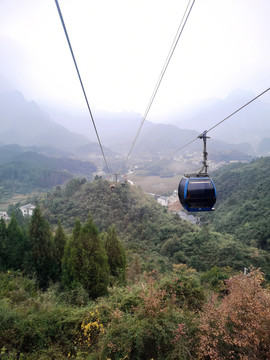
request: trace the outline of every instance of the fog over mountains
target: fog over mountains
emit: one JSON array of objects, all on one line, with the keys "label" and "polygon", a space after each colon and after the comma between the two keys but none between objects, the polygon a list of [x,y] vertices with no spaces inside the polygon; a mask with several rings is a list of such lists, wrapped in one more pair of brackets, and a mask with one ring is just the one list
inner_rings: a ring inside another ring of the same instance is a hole
[{"label": "fog over mountains", "polygon": [[[138,152],[138,148],[144,148],[144,151],[151,147],[155,141],[159,143],[162,152],[164,149],[164,143],[166,143],[165,150],[175,150],[190,140],[198,134],[208,129],[231,114],[256,96],[253,92],[238,89],[233,92],[227,97],[223,99],[206,99],[198,103],[195,103],[188,108],[170,113],[165,118],[161,117],[158,120],[160,124],[152,123],[146,120],[143,127],[136,146],[134,150]],[[259,155],[264,155],[270,153],[270,103],[265,101],[263,96],[247,106],[210,132],[211,139],[209,146],[216,141],[221,145],[219,151],[222,151],[223,145],[227,150],[227,146],[223,143],[239,145],[245,152],[252,153]],[[127,143],[133,141],[141,121],[141,114],[127,112],[113,113],[98,111],[94,114],[101,137],[106,145],[122,151],[131,145]],[[64,124],[70,129],[86,134],[93,141],[95,141],[95,135],[92,128],[88,114],[82,115],[81,113],[76,116],[69,113],[65,110],[48,108],[48,111],[55,114],[55,118],[62,124]]]},{"label": "fog over mountains", "polygon": [[17,91],[12,92],[4,93],[0,94],[0,141],[5,144],[35,145],[46,145],[55,146],[57,143],[60,148],[68,150],[70,148],[76,145],[84,145],[90,141],[82,135],[76,134],[69,131],[64,127],[51,120],[48,114],[41,109],[34,101],[27,102],[21,93]]},{"label": "fog over mountains", "polygon": [[[234,143],[248,142],[256,148],[265,137],[270,137],[270,104],[264,101],[264,95],[241,110],[212,131],[209,135],[215,138],[221,139],[227,142]],[[231,93],[225,99],[207,99],[196,104],[180,114],[172,114],[169,122],[183,128],[201,129],[201,131],[208,129],[231,114],[256,96],[253,92],[246,91],[238,89]]]},{"label": "fog over mountains", "polygon": [[[92,152],[100,152],[91,120],[88,114],[83,115],[75,111],[69,112],[65,109],[48,107],[44,110],[36,103],[32,101],[28,102],[19,91],[0,92],[0,144],[17,144],[25,146],[50,146],[72,152],[76,150]],[[199,134],[224,118],[255,96],[251,93],[238,90],[225,99],[216,99],[208,100],[185,112],[181,112],[168,115],[163,124],[155,124],[146,120],[134,149],[134,155],[138,156],[143,155],[165,154],[169,152],[174,151],[193,139]],[[210,151],[218,152],[239,151],[246,154],[255,155],[262,155],[270,153],[270,104],[258,99],[241,111],[209,133],[212,139],[208,142]],[[97,127],[103,146],[107,148],[107,152],[116,153],[125,156],[131,145],[142,119],[140,114],[126,112],[118,113],[112,113],[99,111],[94,114]],[[202,144],[198,140],[184,151],[202,151]]]}]

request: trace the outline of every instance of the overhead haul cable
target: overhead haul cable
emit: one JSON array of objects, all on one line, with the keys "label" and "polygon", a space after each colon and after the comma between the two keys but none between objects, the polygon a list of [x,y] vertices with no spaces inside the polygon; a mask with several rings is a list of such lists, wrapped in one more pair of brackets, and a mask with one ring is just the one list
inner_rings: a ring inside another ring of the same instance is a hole
[{"label": "overhead haul cable", "polygon": [[93,116],[89,103],[86,93],[80,74],[75,57],[67,31],[64,21],[61,11],[58,1],[59,0],[55,0],[55,2],[58,12],[62,25],[69,47],[73,60],[77,73],[81,86],[84,96],[92,123],[93,124],[96,135],[102,154],[105,164],[109,174],[110,174],[110,171],[108,165],[103,148],[100,139],[95,122]]},{"label": "overhead haul cable", "polygon": [[189,17],[192,9],[195,2],[195,0],[190,0],[187,6],[181,21],[174,39],[167,57],[162,69],[162,70],[155,87],[149,102],[144,113],[143,117],[130,149],[123,165],[120,172],[121,174],[128,160],[137,140],[141,130],[147,117],[149,112],[157,93],[161,83],[169,64],[173,54],[181,36],[186,24]]},{"label": "overhead haul cable", "polygon": [[167,158],[173,155],[186,147],[190,145],[205,134],[205,135],[221,124],[240,111],[253,102],[266,93],[270,90],[270,88],[268,88],[262,92],[258,95],[253,98],[249,101],[233,112],[222,120],[217,123],[210,128],[211,129],[206,130],[202,133],[193,139],[176,150],[168,154],[163,156],[162,158],[148,166],[142,169],[141,171],[146,170],[154,165],[155,165]]},{"label": "overhead haul cable", "polygon": [[222,120],[213,126],[208,130],[207,129],[207,133],[209,132],[222,123],[231,117],[244,108],[257,99],[261,96],[263,95],[270,90],[270,88],[268,88],[248,102],[238,109]]}]

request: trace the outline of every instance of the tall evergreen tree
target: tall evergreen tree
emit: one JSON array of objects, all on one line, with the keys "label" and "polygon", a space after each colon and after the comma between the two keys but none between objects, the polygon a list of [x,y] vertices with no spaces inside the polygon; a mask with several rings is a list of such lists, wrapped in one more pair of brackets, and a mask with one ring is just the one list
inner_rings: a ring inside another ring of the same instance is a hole
[{"label": "tall evergreen tree", "polygon": [[61,224],[59,220],[54,237],[54,256],[57,261],[61,262],[62,256],[63,258],[64,249],[66,242],[66,235]]},{"label": "tall evergreen tree", "polygon": [[59,220],[54,237],[54,259],[56,267],[55,272],[56,270],[56,272],[55,276],[57,280],[60,280],[61,274],[61,264],[64,253],[64,251],[65,245],[67,241],[67,237],[61,225],[60,221]]},{"label": "tall evergreen tree", "polygon": [[73,238],[76,242],[78,239],[80,234],[81,228],[81,226],[82,228],[81,223],[79,219],[76,219],[73,229],[72,236],[73,234]]},{"label": "tall evergreen tree", "polygon": [[79,284],[76,274],[77,273],[76,269],[80,267],[79,260],[78,252],[79,246],[79,241],[78,241],[80,233],[81,227],[81,223],[78,218],[76,220],[73,229],[72,235],[70,239],[66,243],[62,260],[62,282],[64,286],[71,288],[76,288]]},{"label": "tall evergreen tree", "polygon": [[14,214],[12,214],[10,222],[7,228],[6,235],[5,255],[6,255],[6,269],[23,270],[23,262],[25,254],[28,250],[27,242],[26,237],[19,226]]},{"label": "tall evergreen tree", "polygon": [[29,227],[29,232],[31,255],[31,264],[32,270],[36,275],[41,288],[46,288],[49,282],[49,280],[54,279],[55,263],[53,260],[53,251],[52,232],[50,226],[43,216],[39,207],[36,207],[33,213]]},{"label": "tall evergreen tree", "polygon": [[106,252],[100,238],[99,232],[93,221],[93,220],[90,214],[86,223],[80,228],[78,222],[76,222],[73,232],[73,237],[66,247],[63,262],[63,284],[73,287],[72,286],[80,284],[85,288],[91,298],[95,298],[106,293],[109,279],[109,267]]},{"label": "tall evergreen tree", "polygon": [[126,280],[126,256],[124,248],[118,238],[115,226],[113,224],[108,230],[108,231],[105,242],[105,248],[107,253],[109,266],[110,268],[110,272],[112,276],[117,278],[122,282]]},{"label": "tall evergreen tree", "polygon": [[0,221],[0,271],[6,269],[6,253],[5,249],[6,245],[6,239],[7,233],[6,224],[3,218],[1,218]]}]

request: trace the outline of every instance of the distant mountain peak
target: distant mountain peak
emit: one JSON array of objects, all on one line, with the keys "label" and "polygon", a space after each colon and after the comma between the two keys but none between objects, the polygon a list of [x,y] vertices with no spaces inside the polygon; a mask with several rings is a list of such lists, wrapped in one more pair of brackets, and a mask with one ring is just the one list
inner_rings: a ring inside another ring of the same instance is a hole
[{"label": "distant mountain peak", "polygon": [[34,101],[27,101],[21,92],[15,90],[15,91],[0,93],[0,143],[5,144],[17,144],[25,146],[38,145],[49,145],[61,149],[69,150],[89,143],[89,140],[83,135],[73,133],[52,120],[48,114]]}]

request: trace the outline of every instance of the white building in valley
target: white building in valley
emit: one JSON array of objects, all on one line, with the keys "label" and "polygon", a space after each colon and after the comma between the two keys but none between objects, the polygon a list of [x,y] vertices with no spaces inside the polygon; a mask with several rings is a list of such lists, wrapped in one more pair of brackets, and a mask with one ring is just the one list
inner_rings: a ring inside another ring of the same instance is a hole
[{"label": "white building in valley", "polygon": [[20,208],[21,212],[22,210],[23,216],[32,216],[34,210],[36,206],[31,204],[26,204],[28,205],[21,206]]},{"label": "white building in valley", "polygon": [[2,218],[6,221],[10,219],[7,213],[5,212],[0,211],[0,220]]}]

